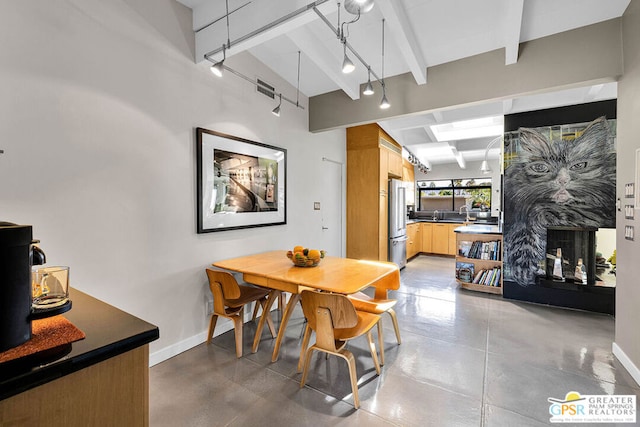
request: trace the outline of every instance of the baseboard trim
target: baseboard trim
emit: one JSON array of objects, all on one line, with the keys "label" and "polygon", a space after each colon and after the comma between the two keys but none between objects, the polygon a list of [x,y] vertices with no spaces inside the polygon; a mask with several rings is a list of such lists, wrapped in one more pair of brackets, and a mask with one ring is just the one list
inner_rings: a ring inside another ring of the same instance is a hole
[{"label": "baseboard trim", "polygon": [[[206,341],[208,330],[205,331],[166,347],[150,354],[149,359],[149,366],[151,367],[192,348]],[[214,337],[227,332],[233,329],[233,323],[231,320],[223,318],[218,318],[215,330]],[[244,321],[245,323],[251,319],[253,311],[251,310],[246,310],[244,314]],[[272,307],[271,311],[277,310],[277,305],[278,304],[274,304],[276,307]],[[206,323],[208,328],[209,321],[209,317]]]},{"label": "baseboard trim", "polygon": [[629,373],[638,385],[640,385],[640,370],[624,352],[615,342],[612,345],[612,352],[615,356]]}]

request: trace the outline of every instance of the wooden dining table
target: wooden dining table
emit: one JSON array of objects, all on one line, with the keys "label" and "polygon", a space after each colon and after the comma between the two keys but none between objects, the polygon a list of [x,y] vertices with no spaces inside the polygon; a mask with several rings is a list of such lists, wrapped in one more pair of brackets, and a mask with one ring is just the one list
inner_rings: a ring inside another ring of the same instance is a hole
[{"label": "wooden dining table", "polygon": [[[292,294],[286,306],[277,335],[272,357],[272,363],[277,360],[287,324],[303,290],[316,290],[344,294],[352,294],[370,287],[382,287],[386,289],[398,289],[400,285],[400,276],[398,266],[394,263],[389,262],[358,260],[346,258],[327,256],[315,267],[296,267],[286,256],[286,251],[281,250],[261,253],[213,262],[213,266],[227,270],[242,273],[244,281],[271,290],[265,310],[270,310],[274,300],[284,291]],[[256,353],[266,316],[262,315],[260,319],[253,345],[252,352]]]}]

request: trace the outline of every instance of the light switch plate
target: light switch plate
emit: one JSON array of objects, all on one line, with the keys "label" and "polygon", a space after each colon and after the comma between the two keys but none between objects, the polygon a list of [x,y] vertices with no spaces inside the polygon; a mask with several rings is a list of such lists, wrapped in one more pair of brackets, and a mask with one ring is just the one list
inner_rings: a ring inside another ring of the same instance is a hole
[{"label": "light switch plate", "polygon": [[320,210],[320,202],[314,202],[314,210]]}]

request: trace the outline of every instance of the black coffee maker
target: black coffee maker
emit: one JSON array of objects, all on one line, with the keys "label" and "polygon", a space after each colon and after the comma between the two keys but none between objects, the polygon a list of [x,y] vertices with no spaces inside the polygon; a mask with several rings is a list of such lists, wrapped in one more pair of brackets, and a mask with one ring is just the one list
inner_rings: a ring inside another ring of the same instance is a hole
[{"label": "black coffee maker", "polygon": [[45,256],[41,249],[33,245],[34,241],[32,237],[32,227],[28,225],[19,225],[7,222],[0,222],[0,352],[4,351],[22,344],[31,338],[31,313],[32,299],[31,266],[45,264]]}]

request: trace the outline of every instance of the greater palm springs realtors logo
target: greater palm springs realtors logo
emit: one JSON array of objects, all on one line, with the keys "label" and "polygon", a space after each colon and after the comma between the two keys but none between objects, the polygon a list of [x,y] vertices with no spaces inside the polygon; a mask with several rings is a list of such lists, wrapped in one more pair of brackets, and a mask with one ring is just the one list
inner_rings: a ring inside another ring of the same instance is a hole
[{"label": "greater palm springs realtors logo", "polygon": [[577,392],[573,391],[567,393],[564,399],[560,399],[549,397],[548,400],[551,404],[549,408],[550,422],[555,423],[636,423],[636,395],[581,395]]}]

